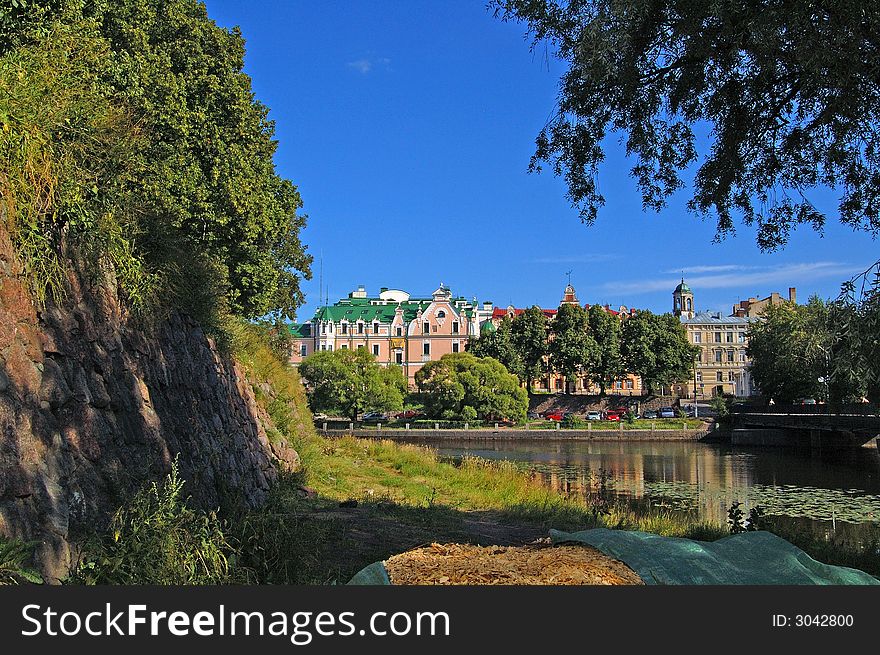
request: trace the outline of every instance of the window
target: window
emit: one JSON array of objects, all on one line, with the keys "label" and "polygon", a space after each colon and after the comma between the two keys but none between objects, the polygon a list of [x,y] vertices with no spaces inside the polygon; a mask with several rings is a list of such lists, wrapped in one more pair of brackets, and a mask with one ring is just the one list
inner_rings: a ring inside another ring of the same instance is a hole
[{"label": "window", "polygon": [[402,364],[403,362],[403,356],[402,352],[397,352],[395,355],[395,359],[397,364]]},{"label": "window", "polygon": [[364,324],[359,322],[357,325],[358,329],[358,334],[363,334],[364,332]]},{"label": "window", "polygon": [[702,382],[703,380],[703,376],[701,371],[697,371],[696,374],[696,381],[698,382]]},{"label": "window", "polygon": [[716,350],[714,354],[715,355],[714,360],[717,364],[722,362],[722,351],[720,350]]},{"label": "window", "polygon": [[722,341],[722,333],[720,332],[715,332],[714,335],[714,342],[717,343],[721,343]]},{"label": "window", "polygon": [[558,389],[562,389],[562,380],[557,378],[555,381],[555,388]]},{"label": "window", "polygon": [[734,356],[734,351],[732,350],[728,350],[727,353],[727,361],[729,362],[733,362],[735,361]]},{"label": "window", "polygon": [[379,332],[379,324],[378,322],[374,322],[373,325],[373,332],[374,334],[378,334]]},{"label": "window", "polygon": [[732,332],[727,332],[727,337],[726,339],[727,343],[733,343],[734,341],[734,333]]},{"label": "window", "polygon": [[399,327],[399,325],[396,329],[396,336],[400,337],[401,335],[402,337],[402,327]]},{"label": "window", "polygon": [[306,357],[307,355],[307,344],[303,343],[301,344],[300,345],[300,356],[302,357]]},{"label": "window", "polygon": [[716,374],[716,381],[719,382],[723,382],[723,373],[720,371],[719,370]]},{"label": "window", "polygon": [[619,390],[620,389],[622,388],[622,382],[618,380],[614,382],[614,388]]},{"label": "window", "polygon": [[372,350],[374,357],[378,357],[380,353],[380,345],[378,344],[373,344]]},{"label": "window", "polygon": [[735,380],[735,376],[733,371],[729,371],[728,374],[728,381],[730,382],[734,382]]},{"label": "window", "polygon": [[346,344],[342,344],[341,347],[342,350],[346,350],[348,349],[348,345]]},{"label": "window", "polygon": [[430,327],[428,322],[426,320],[423,324],[423,334],[428,334],[430,330]]},{"label": "window", "polygon": [[458,341],[454,341],[452,344],[452,352],[454,353],[458,353],[460,345]]},{"label": "window", "polygon": [[741,350],[739,352],[739,361],[742,362],[746,362],[747,360],[747,356],[745,351]]},{"label": "window", "polygon": [[738,338],[738,342],[741,343],[745,343],[745,339],[746,335],[745,332],[739,332],[737,336]]},{"label": "window", "polygon": [[346,323],[342,323],[341,326],[341,333],[343,334],[347,334],[348,332],[347,327],[348,329],[348,324]]},{"label": "window", "polygon": [[423,355],[428,356],[430,355],[430,344],[429,342],[425,342],[424,344],[423,342]]},{"label": "window", "polygon": [[357,350],[360,350],[364,348],[364,345],[362,344],[360,344],[357,346]]},{"label": "window", "polygon": [[702,342],[702,333],[700,332],[695,332],[693,335],[693,343],[697,344],[701,344]]},{"label": "window", "polygon": [[441,319],[445,318],[446,315],[444,309],[443,311],[442,309],[437,312],[437,318]]},{"label": "window", "polygon": [[632,390],[633,388],[633,380],[631,379],[627,379],[626,382],[626,387],[628,390]]},{"label": "window", "polygon": [[454,334],[458,334],[459,332],[459,323],[456,321],[452,323],[452,333]]},{"label": "window", "polygon": [[327,345],[327,349],[328,351],[332,351],[333,349],[333,345],[332,343]]}]

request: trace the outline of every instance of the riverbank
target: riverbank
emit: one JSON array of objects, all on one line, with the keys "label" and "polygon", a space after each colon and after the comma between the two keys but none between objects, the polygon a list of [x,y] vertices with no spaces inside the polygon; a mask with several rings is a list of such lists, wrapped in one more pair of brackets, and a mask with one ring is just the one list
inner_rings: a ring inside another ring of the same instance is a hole
[{"label": "riverbank", "polygon": [[[276,488],[267,514],[284,517],[283,528],[277,528],[268,544],[280,562],[271,568],[290,572],[289,578],[260,581],[298,583],[343,582],[363,566],[426,543],[469,543],[479,545],[522,545],[547,537],[551,528],[569,531],[599,527],[641,530],[658,534],[712,541],[730,533],[727,524],[702,521],[695,515],[614,500],[601,490],[591,494],[560,493],[512,462],[463,457],[458,465],[440,458],[436,450],[416,445],[347,436],[332,439],[322,435],[297,445],[304,458],[304,473],[284,480]],[[785,522],[767,521],[765,527],[791,541],[821,561],[853,567],[878,575],[880,571],[877,543],[861,545],[802,532]],[[251,520],[263,522],[262,514]]]},{"label": "riverbank", "polygon": [[696,441],[706,438],[709,432],[706,428],[694,429],[605,429],[590,430],[578,429],[544,429],[500,428],[460,429],[451,428],[443,429],[358,428],[352,429],[334,429],[320,430],[320,435],[332,438],[349,436],[367,439],[384,439],[406,441],[423,440],[427,441],[448,440],[518,440],[529,441],[568,440],[601,441]]}]

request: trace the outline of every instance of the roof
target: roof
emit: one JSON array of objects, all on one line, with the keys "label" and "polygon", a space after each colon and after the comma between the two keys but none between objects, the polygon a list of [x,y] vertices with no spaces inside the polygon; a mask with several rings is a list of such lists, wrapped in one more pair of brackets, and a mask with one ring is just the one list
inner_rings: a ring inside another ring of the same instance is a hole
[{"label": "roof", "polygon": [[723,316],[722,312],[714,312],[704,311],[695,314],[693,318],[689,318],[681,317],[681,322],[685,324],[723,324],[727,325],[736,324],[748,324],[756,320],[751,317]]},{"label": "roof", "polygon": [[[406,301],[397,301],[378,298],[354,298],[350,297],[341,299],[332,305],[318,307],[311,321],[352,322],[362,321],[368,323],[375,322],[391,324],[399,307],[403,312],[403,321],[408,323],[415,319],[420,311],[424,312],[431,304],[435,302],[433,298],[411,298]],[[459,314],[469,318],[473,317],[474,312],[473,308],[468,306],[470,301],[462,296],[445,299]]]},{"label": "roof", "polygon": [[692,293],[690,287],[685,283],[682,278],[681,284],[677,285],[674,291],[676,293]]},{"label": "roof", "polygon": [[292,323],[288,325],[290,333],[295,337],[303,338],[311,336],[311,323]]},{"label": "roof", "polygon": [[494,324],[490,321],[484,321],[482,325],[480,326],[480,330],[481,334],[495,332],[496,328]]},{"label": "roof", "polygon": [[[508,315],[509,309],[497,307],[493,310],[492,319],[502,319]],[[557,313],[558,309],[541,309],[542,313],[548,318],[553,318]],[[523,308],[514,308],[513,310],[515,317],[520,315],[526,310]]]}]

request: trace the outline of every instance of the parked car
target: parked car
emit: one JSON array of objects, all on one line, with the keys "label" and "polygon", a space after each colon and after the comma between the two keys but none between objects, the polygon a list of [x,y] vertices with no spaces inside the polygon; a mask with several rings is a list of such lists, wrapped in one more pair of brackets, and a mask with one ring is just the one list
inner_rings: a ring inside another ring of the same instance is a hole
[{"label": "parked car", "polygon": [[530,419],[537,419],[541,417],[541,415],[537,412],[533,411],[529,411],[528,413],[527,411],[527,418]]},{"label": "parked car", "polygon": [[654,410],[646,410],[643,415],[644,420],[645,419],[654,419],[658,418],[658,412]]},{"label": "parked car", "polygon": [[409,419],[417,417],[421,415],[420,411],[413,409],[408,409],[410,410],[405,410],[394,415],[395,419]]},{"label": "parked car", "polygon": [[676,412],[673,407],[661,407],[658,414],[659,418],[676,418]]},{"label": "parked car", "polygon": [[559,411],[549,411],[544,413],[544,417],[546,420],[557,421],[562,421],[564,417],[563,413]]},{"label": "parked car", "polygon": [[605,414],[605,419],[609,421],[622,421],[622,415],[616,410],[608,410]]},{"label": "parked car", "polygon": [[816,405],[817,403],[816,399],[812,398],[804,398],[802,399],[796,400],[794,404],[801,405]]},{"label": "parked car", "polygon": [[588,411],[586,415],[586,419],[590,421],[594,421],[601,420],[602,416],[601,417],[601,412],[597,411]]},{"label": "parked car", "polygon": [[381,412],[369,412],[364,414],[361,421],[377,421],[382,420],[386,418],[385,414]]}]

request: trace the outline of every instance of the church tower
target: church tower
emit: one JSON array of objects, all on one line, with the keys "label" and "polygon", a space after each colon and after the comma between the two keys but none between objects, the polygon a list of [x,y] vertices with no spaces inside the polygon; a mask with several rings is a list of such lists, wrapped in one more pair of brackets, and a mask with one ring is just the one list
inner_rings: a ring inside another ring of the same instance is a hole
[{"label": "church tower", "polygon": [[693,292],[685,283],[682,277],[681,283],[677,286],[673,292],[673,313],[676,317],[689,319],[695,317]]}]

